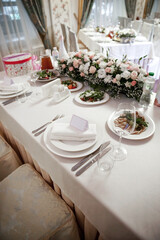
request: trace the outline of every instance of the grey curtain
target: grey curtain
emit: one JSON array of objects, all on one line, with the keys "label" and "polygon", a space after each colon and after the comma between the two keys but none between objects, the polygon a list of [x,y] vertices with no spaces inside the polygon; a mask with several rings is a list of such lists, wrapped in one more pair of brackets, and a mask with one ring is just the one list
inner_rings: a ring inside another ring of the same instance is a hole
[{"label": "grey curtain", "polygon": [[94,2],[94,0],[84,0],[83,6],[83,10],[81,22],[81,27],[83,28],[87,22],[88,19]]},{"label": "grey curtain", "polygon": [[45,22],[45,18],[43,13],[42,4],[42,0],[22,0],[23,3],[25,8],[26,9],[31,20],[35,26],[38,31],[39,34],[43,42],[46,49],[49,48],[51,49],[51,44],[49,38],[48,33]]},{"label": "grey curtain", "polygon": [[137,0],[125,0],[126,9],[127,13],[127,15],[130,19],[131,17],[133,21],[134,17],[136,5]]},{"label": "grey curtain", "polygon": [[151,13],[152,8],[153,6],[154,0],[148,0],[147,4],[146,13],[146,17],[149,17]]}]

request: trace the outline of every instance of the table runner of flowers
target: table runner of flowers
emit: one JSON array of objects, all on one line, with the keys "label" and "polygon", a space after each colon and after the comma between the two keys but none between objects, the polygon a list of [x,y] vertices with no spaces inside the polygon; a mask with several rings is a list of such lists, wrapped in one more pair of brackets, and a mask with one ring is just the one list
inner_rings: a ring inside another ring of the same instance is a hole
[{"label": "table runner of flowers", "polygon": [[85,81],[95,90],[101,90],[108,93],[112,97],[119,98],[121,93],[125,95],[130,98],[135,98],[138,102],[142,94],[144,82],[148,75],[148,73],[139,65],[129,61],[125,58],[121,60],[115,59],[108,56],[106,57],[101,54],[96,54],[92,52],[78,52],[76,53],[72,53],[68,59],[63,59],[59,60],[59,69],[61,74],[69,76],[75,80],[83,82]]}]

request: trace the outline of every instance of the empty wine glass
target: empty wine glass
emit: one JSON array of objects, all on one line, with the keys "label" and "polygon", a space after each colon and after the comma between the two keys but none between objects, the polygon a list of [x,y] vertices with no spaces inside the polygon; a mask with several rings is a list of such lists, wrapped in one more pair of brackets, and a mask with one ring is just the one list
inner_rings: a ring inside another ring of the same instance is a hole
[{"label": "empty wine glass", "polygon": [[34,89],[34,90],[31,97],[33,99],[40,97],[41,93],[38,88],[37,85],[36,81],[37,81],[39,77],[37,73],[35,72],[34,71],[31,75],[31,79],[29,80],[33,83]]},{"label": "empty wine glass", "polygon": [[119,144],[113,147],[112,156],[114,159],[115,160],[123,160],[126,158],[127,154],[127,152],[125,148],[121,146],[122,137],[128,135],[132,134],[135,128],[136,122],[136,113],[135,108],[132,104],[124,103],[120,103],[115,111],[112,116],[111,120],[113,125],[113,129],[119,136]]}]

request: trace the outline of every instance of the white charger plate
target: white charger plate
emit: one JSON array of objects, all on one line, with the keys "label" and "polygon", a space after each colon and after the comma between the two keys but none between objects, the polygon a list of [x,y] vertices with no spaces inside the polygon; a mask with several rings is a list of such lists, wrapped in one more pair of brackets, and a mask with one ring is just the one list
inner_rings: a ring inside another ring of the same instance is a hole
[{"label": "white charger plate", "polygon": [[[94,140],[78,141],[67,141],[63,140],[65,141],[59,140],[51,140],[51,143],[56,147],[62,150],[72,152],[82,151],[91,147],[96,143],[98,137],[97,136]],[[64,123],[69,122],[69,118],[66,117],[64,118],[59,119],[55,122],[59,122]],[[98,127],[97,131],[97,135],[99,135],[100,134],[98,130],[100,129]],[[54,125],[54,121],[52,125],[53,127]]]},{"label": "white charger plate", "polygon": [[[148,115],[144,114],[143,115],[144,117],[146,122],[148,122],[148,126],[145,131],[139,134],[134,134],[123,136],[123,138],[131,140],[142,140],[147,138],[151,136],[155,131],[155,124],[153,120]],[[110,117],[108,121],[108,126],[110,130],[114,133],[119,136],[115,131],[114,128],[114,124],[112,119],[114,112]]]},{"label": "white charger plate", "polygon": [[43,135],[43,139],[44,143],[48,150],[49,150],[53,153],[59,156],[67,158],[80,158],[88,155],[95,151],[99,147],[102,142],[101,134],[102,130],[100,129],[98,130],[99,132],[97,136],[97,140],[94,145],[84,150],[80,151],[73,152],[67,151],[62,150],[58,148],[54,145],[53,140],[51,140],[51,132],[53,124],[53,123],[48,126]]},{"label": "white charger plate", "polygon": [[6,99],[18,96],[23,94],[29,90],[30,89],[30,85],[27,83],[23,84],[25,85],[24,89],[21,91],[17,92],[13,94],[3,95],[2,96],[0,92],[0,98]]},{"label": "white charger plate", "polygon": [[85,105],[90,105],[90,106],[103,104],[104,103],[108,101],[109,99],[109,95],[106,93],[105,92],[104,97],[101,101],[91,102],[86,102],[81,100],[79,96],[80,96],[81,93],[77,94],[75,97],[75,101],[78,103]]}]

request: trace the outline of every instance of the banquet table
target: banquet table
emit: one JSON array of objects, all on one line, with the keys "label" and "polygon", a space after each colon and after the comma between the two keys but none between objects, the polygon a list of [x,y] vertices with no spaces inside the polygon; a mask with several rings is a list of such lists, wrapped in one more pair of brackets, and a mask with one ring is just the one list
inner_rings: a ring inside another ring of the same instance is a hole
[{"label": "banquet table", "polygon": [[126,44],[127,43],[120,43],[112,40],[108,42],[106,42],[107,39],[104,34],[98,32],[92,31],[92,32],[81,29],[78,34],[79,38],[86,46],[86,47],[92,51],[102,52],[106,51],[105,52],[109,50],[109,54],[111,57],[115,57],[121,59],[123,58],[123,56],[127,55],[128,59],[131,60],[138,59],[146,55],[147,55],[147,58],[154,58],[155,54],[154,53],[153,43],[147,40],[142,42],[138,41],[135,40],[135,42]]},{"label": "banquet table", "polygon": [[[146,112],[153,120],[155,124],[155,131],[153,135],[145,139],[133,140],[123,139],[122,143],[128,151],[127,160],[116,162],[109,175],[102,174],[98,171],[96,163],[92,166],[80,176],[76,177],[74,172],[71,171],[72,166],[77,163],[80,159],[62,157],[55,154],[48,150],[44,141],[43,134],[37,137],[33,136],[32,130],[51,120],[56,114],[63,114],[68,117],[74,114],[86,119],[90,122],[94,122],[101,133],[100,142],[108,140],[114,145],[118,142],[118,138],[108,127],[107,121],[119,102],[132,102],[134,99],[129,99],[122,95],[120,99],[111,99],[107,102],[102,104],[93,106],[80,104],[75,101],[75,96],[84,90],[86,86],[77,92],[72,92],[70,96],[63,101],[53,104],[50,98],[42,98],[32,101],[29,96],[26,102],[22,103],[16,101],[5,106],[1,105],[4,99],[0,99],[0,121],[3,127],[10,132],[16,141],[20,142],[35,161],[51,178],[60,188],[67,197],[76,205],[89,221],[98,231],[102,239],[121,239],[126,240],[131,239],[160,240],[160,230],[159,226],[160,220],[160,162],[159,158],[160,154],[159,144],[160,130],[160,109],[155,106],[150,107]],[[27,81],[28,76],[22,76],[20,80]],[[3,79],[3,73],[1,72],[0,79]],[[35,92],[35,88],[31,86],[31,90]],[[39,84],[40,89],[43,84]]]}]

